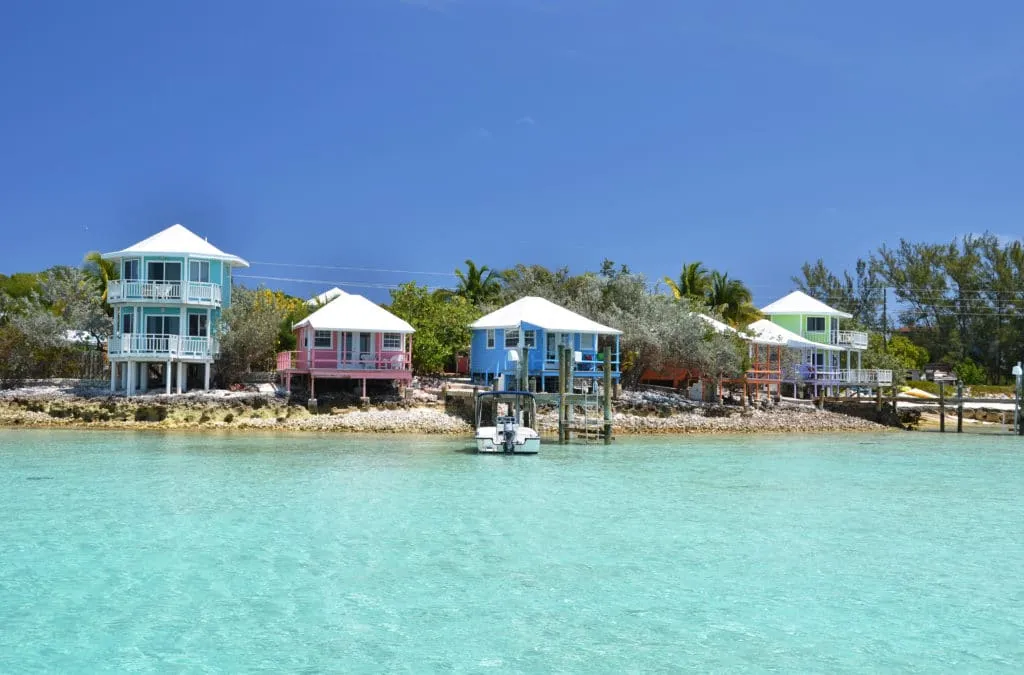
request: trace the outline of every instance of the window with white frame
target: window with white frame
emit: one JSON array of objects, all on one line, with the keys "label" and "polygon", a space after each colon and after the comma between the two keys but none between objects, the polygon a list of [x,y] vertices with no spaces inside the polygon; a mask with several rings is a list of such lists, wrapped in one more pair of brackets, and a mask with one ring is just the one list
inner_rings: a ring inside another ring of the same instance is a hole
[{"label": "window with white frame", "polygon": [[209,261],[195,260],[191,260],[189,268],[189,280],[192,282],[201,282],[208,283],[210,280],[210,265]]},{"label": "window with white frame", "polygon": [[382,336],[382,348],[385,350],[401,350],[402,342],[401,334],[397,333],[384,333]]},{"label": "window with white frame", "polygon": [[517,348],[519,345],[519,328],[511,328],[505,330],[505,348]]},{"label": "window with white frame", "polygon": [[525,330],[524,333],[524,347],[531,349],[536,347],[536,330]]},{"label": "window with white frame", "polygon": [[495,339],[495,329],[486,329],[486,349],[493,349],[495,346],[496,337]]},{"label": "window with white frame", "polygon": [[122,318],[122,333],[127,334],[133,333],[133,315],[130,309],[122,310],[121,320]]},{"label": "window with white frame", "polygon": [[139,273],[140,269],[140,263],[139,259],[127,259],[123,261],[122,279],[129,281],[135,281],[140,279]]},{"label": "window with white frame", "polygon": [[594,350],[596,345],[596,334],[583,333],[585,334],[581,334],[581,350]]},{"label": "window with white frame", "polygon": [[316,330],[314,334],[314,348],[332,348],[332,335],[331,331],[320,330]]},{"label": "window with white frame", "polygon": [[181,279],[181,262],[150,261],[147,265],[147,280],[152,281],[179,282]]},{"label": "window with white frame", "polygon": [[807,317],[806,323],[808,332],[825,332],[825,317]]},{"label": "window with white frame", "polygon": [[207,317],[205,314],[189,313],[188,318],[188,335],[191,337],[208,337],[208,326]]}]

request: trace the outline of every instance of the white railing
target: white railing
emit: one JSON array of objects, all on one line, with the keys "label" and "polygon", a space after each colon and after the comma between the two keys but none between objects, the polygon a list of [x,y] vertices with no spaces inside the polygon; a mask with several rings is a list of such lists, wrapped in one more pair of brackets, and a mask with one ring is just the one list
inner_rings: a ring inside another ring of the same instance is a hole
[{"label": "white railing", "polygon": [[849,384],[866,385],[877,385],[888,386],[892,384],[893,380],[893,374],[892,370],[884,369],[850,369],[840,371],[842,382]]},{"label": "white railing", "polygon": [[108,343],[108,353],[110,357],[123,356],[150,356],[168,358],[211,358],[216,355],[217,344],[209,338],[188,336],[153,334],[123,334],[112,336]]},{"label": "white railing", "polygon": [[833,334],[834,338],[833,343],[842,346],[846,346],[854,348],[865,349],[868,347],[868,333],[859,331],[844,331],[840,330]]},{"label": "white railing", "polygon": [[817,382],[825,384],[834,384],[891,386],[893,380],[893,371],[886,369],[835,369],[817,368],[810,366],[802,366],[797,369],[798,379],[807,382]]},{"label": "white railing", "polygon": [[113,280],[108,283],[108,302],[113,303],[131,301],[163,303],[185,303],[209,305],[220,305],[222,301],[222,290],[219,284],[204,282],[177,282],[126,280]]}]

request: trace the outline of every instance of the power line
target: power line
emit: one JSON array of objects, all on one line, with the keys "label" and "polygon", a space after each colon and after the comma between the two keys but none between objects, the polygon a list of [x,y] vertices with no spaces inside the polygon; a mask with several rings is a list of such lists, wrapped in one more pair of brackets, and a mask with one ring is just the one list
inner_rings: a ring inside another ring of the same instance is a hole
[{"label": "power line", "polygon": [[313,269],[320,269],[346,271],[353,271],[385,273],[408,274],[422,276],[436,276],[455,277],[455,272],[437,272],[415,271],[396,269],[373,268],[344,266],[319,265],[313,264],[287,263],[262,261],[251,261],[250,265],[259,265]]},{"label": "power line", "polygon": [[[376,282],[346,281],[314,279],[308,279],[262,275],[234,274],[235,278],[239,278],[269,281],[314,284],[324,286],[338,286],[379,289],[384,290],[391,290],[399,288],[400,284],[391,284]],[[442,287],[435,287],[427,286],[427,290],[436,290]]]}]

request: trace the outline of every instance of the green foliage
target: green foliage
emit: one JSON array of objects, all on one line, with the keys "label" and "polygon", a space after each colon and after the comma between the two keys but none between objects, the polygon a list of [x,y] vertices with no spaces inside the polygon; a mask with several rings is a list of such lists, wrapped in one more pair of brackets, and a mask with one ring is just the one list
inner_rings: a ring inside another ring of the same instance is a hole
[{"label": "green foliage", "polygon": [[113,312],[107,303],[107,287],[109,281],[119,279],[118,265],[112,261],[103,259],[101,253],[97,251],[92,251],[86,254],[83,263],[83,271],[88,279],[92,281],[100,294],[101,301],[108,315],[112,316]]},{"label": "green foliage", "polygon": [[967,358],[955,365],[954,370],[959,380],[966,385],[975,385],[985,383],[985,374],[984,369],[969,358]]},{"label": "green foliage", "polygon": [[[926,349],[915,344],[907,338],[901,335],[894,335],[888,341],[887,351],[900,361],[904,369],[922,369],[930,360],[929,354]],[[882,350],[881,335],[873,333],[869,338],[869,349],[875,349]]]},{"label": "green foliage", "polygon": [[701,261],[683,265],[678,281],[668,277],[662,278],[676,300],[692,302],[703,306],[712,313],[720,315],[727,323],[735,327],[743,327],[761,318],[761,314],[752,304],[753,297],[749,288],[739,279],[730,279],[728,274],[716,270],[708,271]]},{"label": "green foliage", "polygon": [[674,298],[678,299],[704,300],[711,289],[710,273],[704,266],[702,262],[698,261],[693,263],[683,264],[678,281],[666,276],[663,280],[669,288]]},{"label": "green foliage", "polygon": [[877,330],[884,322],[881,313],[884,289],[891,288],[890,303],[898,323],[910,330],[906,336],[916,346],[924,349],[934,359],[957,365],[971,361],[967,368],[972,378],[977,378],[979,367],[984,381],[999,383],[1008,381],[1011,366],[1024,352],[1024,246],[1018,241],[1005,242],[995,235],[987,234],[957,238],[948,243],[926,243],[903,240],[893,247],[883,245],[865,260],[858,260],[855,278],[845,272],[842,279],[828,271],[821,261],[803,268],[803,279],[795,279],[804,290],[824,301],[854,314],[856,323]]},{"label": "green foliage", "polygon": [[416,331],[413,340],[413,368],[415,373],[423,375],[441,373],[452,369],[457,354],[461,351],[468,349],[471,336],[468,326],[482,314],[466,297],[432,290],[410,281],[391,291],[390,311],[411,324]]},{"label": "green foliage", "polygon": [[852,314],[854,324],[869,330],[881,330],[881,308],[884,285],[878,262],[872,259],[866,260],[858,259],[855,266],[855,276],[845,271],[841,279],[826,268],[822,260],[818,259],[814,264],[806,263],[801,268],[802,277],[791,277],[800,290],[829,305]]},{"label": "green foliage", "polygon": [[466,272],[456,268],[455,273],[459,281],[455,294],[467,300],[471,305],[479,307],[494,301],[501,293],[500,275],[486,266],[478,267],[472,260],[468,259],[465,261]]},{"label": "green foliage", "polygon": [[221,353],[217,363],[217,379],[223,387],[240,381],[245,373],[273,370],[278,349],[281,327],[293,305],[288,295],[263,288],[251,290],[242,286],[234,286],[232,290],[232,304],[224,312],[218,329]]},{"label": "green foliage", "polygon": [[745,349],[735,341],[712,331],[694,312],[707,309],[689,298],[676,300],[650,290],[644,276],[630,273],[628,268],[615,269],[614,262],[605,261],[601,274],[588,273],[572,276],[565,267],[553,271],[538,265],[519,265],[503,273],[504,286],[502,301],[506,303],[525,296],[543,297],[598,322],[623,331],[621,338],[623,380],[627,385],[636,383],[644,371],[669,365],[695,367],[709,373],[730,375],[738,373]]},{"label": "green foliage", "polygon": [[16,273],[8,277],[4,275],[0,274],[0,293],[12,299],[28,298],[34,293],[39,292],[39,275],[34,273]]}]

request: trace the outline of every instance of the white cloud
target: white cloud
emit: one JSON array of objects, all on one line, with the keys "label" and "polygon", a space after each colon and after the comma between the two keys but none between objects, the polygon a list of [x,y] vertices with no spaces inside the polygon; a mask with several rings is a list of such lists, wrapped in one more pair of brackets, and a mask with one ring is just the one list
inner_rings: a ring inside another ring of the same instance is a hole
[{"label": "white cloud", "polygon": [[525,125],[532,126],[536,124],[536,121],[530,116],[526,116],[519,118],[516,122],[517,125]]}]

